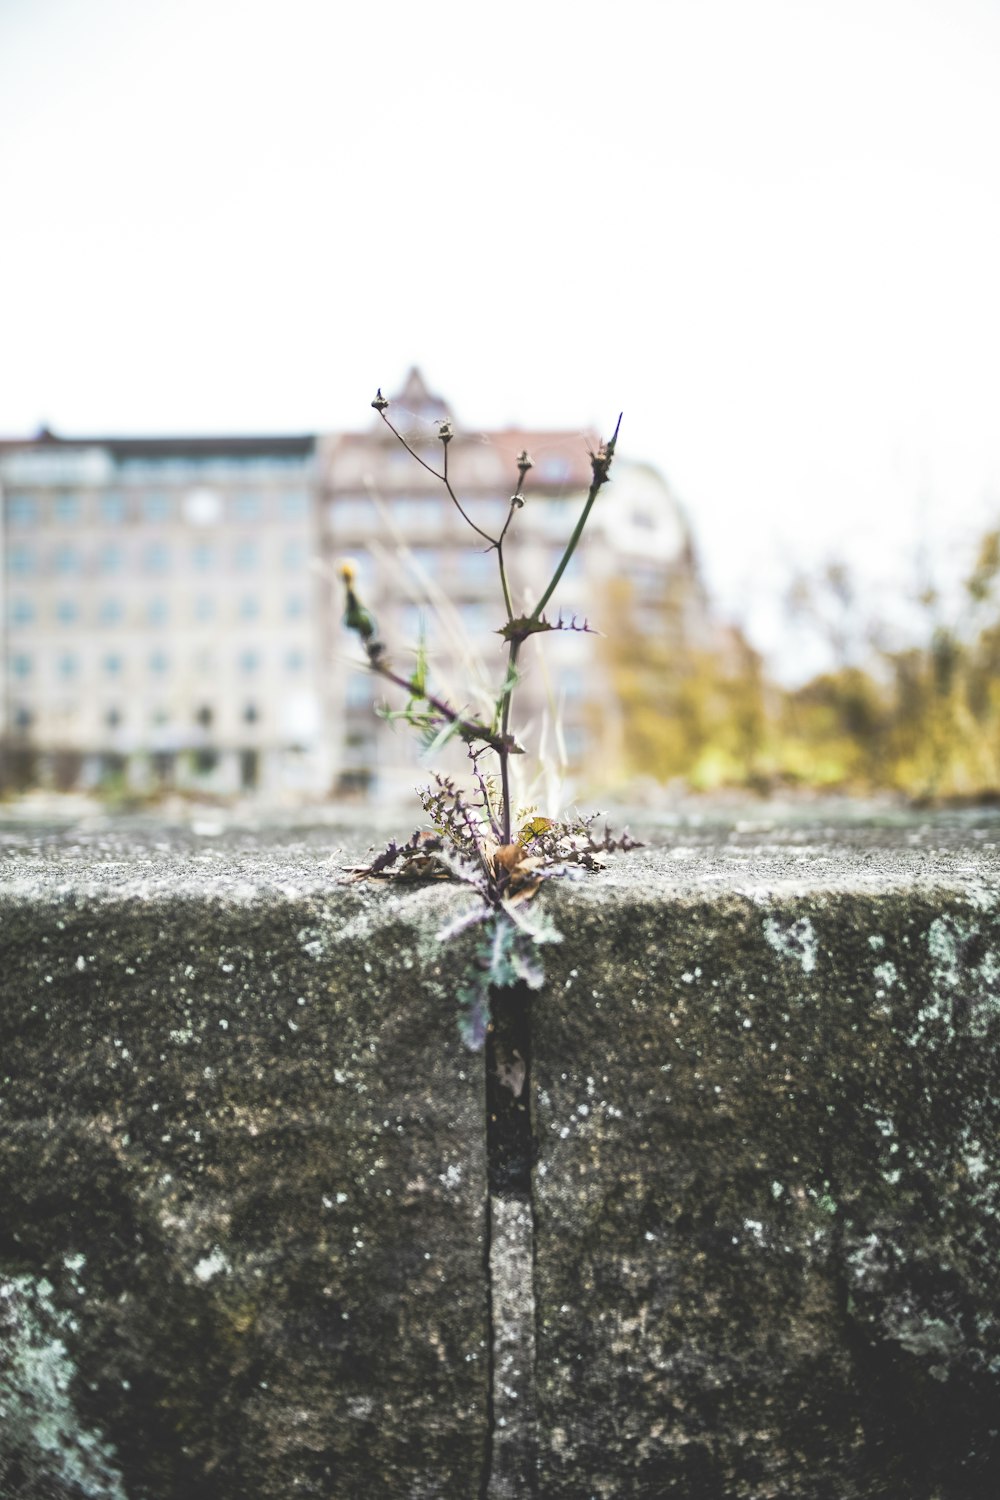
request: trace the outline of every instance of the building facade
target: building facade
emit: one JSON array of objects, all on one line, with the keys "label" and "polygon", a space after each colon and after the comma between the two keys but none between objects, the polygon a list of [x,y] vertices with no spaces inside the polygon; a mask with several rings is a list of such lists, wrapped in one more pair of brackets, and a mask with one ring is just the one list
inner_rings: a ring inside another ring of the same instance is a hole
[{"label": "building facade", "polygon": [[[119,779],[137,790],[171,787],[225,795],[248,791],[387,796],[412,788],[418,749],[410,732],[378,717],[378,703],[401,707],[366,670],[357,642],[343,627],[338,562],[353,557],[364,601],[375,614],[390,655],[403,671],[425,647],[434,686],[457,705],[488,712],[504,674],[503,604],[495,552],[488,543],[505,524],[523,450],[533,458],[505,546],[514,611],[530,611],[547,583],[575,524],[590,482],[593,433],[544,430],[457,431],[448,449],[449,477],[467,515],[484,536],[470,529],[440,481],[404,449],[375,412],[362,431],[268,438],[62,439],[45,430],[32,440],[0,442],[2,681],[0,685],[0,767],[5,785],[92,786]],[[610,632],[616,591],[627,580],[632,612],[650,632],[708,640],[712,629],[682,510],[657,472],[619,457],[547,616]],[[578,628],[549,633],[526,642],[516,708],[526,747],[550,764],[573,768],[614,755],[615,689],[595,639]],[[440,424],[453,414],[414,369],[386,413],[431,469],[441,465]]]},{"label": "building facade", "polygon": [[323,785],[326,779],[316,644],[320,633],[316,576],[309,564],[315,555],[314,437],[64,440],[44,431],[33,441],[0,443],[3,567],[3,680],[0,698],[0,735],[8,780],[85,787],[122,777],[132,787],[174,786],[223,793],[293,784]]}]

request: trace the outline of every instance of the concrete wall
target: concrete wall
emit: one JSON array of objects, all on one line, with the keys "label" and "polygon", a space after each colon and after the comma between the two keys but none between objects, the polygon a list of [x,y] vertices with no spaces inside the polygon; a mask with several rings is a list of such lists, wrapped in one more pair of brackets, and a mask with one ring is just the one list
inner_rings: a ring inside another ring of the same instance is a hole
[{"label": "concrete wall", "polygon": [[14,839],[0,892],[5,978],[0,1027],[0,1494],[37,1500],[277,1500],[295,1496],[798,1497],[987,1500],[1000,1486],[1000,927],[996,852],[982,836],[865,832],[827,843],[698,836],[617,861],[607,873],[544,894],[565,941],[545,949],[547,983],[530,1004],[527,1088],[536,1162],[526,1202],[511,1209],[489,1194],[482,1062],[459,1045],[453,996],[475,938],[441,946],[436,931],[469,901],[461,890],[337,887],[341,857],[322,834],[279,849],[257,838]]}]

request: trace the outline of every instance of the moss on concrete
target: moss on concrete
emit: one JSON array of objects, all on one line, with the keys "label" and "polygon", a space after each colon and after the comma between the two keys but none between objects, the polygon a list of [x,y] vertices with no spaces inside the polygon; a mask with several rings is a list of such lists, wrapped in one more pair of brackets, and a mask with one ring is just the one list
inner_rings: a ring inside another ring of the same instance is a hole
[{"label": "moss on concrete", "polygon": [[[2,905],[6,998],[0,1018],[0,1272],[17,1285],[44,1282],[69,1371],[59,1416],[67,1450],[61,1459],[7,1427],[0,1450],[21,1475],[62,1473],[86,1435],[129,1500],[287,1500],[291,1497],[474,1495],[482,1473],[487,1436],[487,1288],[484,1274],[486,1189],[481,1068],[457,1043],[451,984],[434,940],[442,905],[421,892],[317,891],[317,880],[213,881],[214,868],[172,882],[133,866],[111,878],[9,887]],[[85,1494],[118,1497],[110,1479]]]},{"label": "moss on concrete", "polygon": [[663,868],[654,890],[618,888],[610,901],[592,887],[564,894],[555,915],[575,941],[548,956],[548,986],[534,1009],[536,1279],[541,1490],[547,1497],[692,1496],[961,1500],[994,1495],[1000,1485],[1000,1013],[1000,911],[979,878],[945,890],[908,882],[804,878],[794,895],[785,882],[706,896],[696,866],[665,901]]}]

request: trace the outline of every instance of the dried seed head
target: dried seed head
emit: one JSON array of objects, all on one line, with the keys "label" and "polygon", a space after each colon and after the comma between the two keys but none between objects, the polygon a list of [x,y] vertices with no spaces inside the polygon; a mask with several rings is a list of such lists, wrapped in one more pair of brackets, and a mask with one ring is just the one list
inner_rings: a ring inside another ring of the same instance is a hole
[{"label": "dried seed head", "polygon": [[513,509],[519,509],[523,507],[524,503],[524,497],[519,492],[510,497],[510,507]]},{"label": "dried seed head", "polygon": [[372,401],[370,405],[380,413],[388,407],[389,403],[387,399],[383,397],[380,387],[375,397]]},{"label": "dried seed head", "polygon": [[439,424],[438,438],[445,446],[451,441],[454,434],[449,420],[445,420]]},{"label": "dried seed head", "polygon": [[534,466],[533,461],[526,450],[522,450],[517,459],[517,464],[522,481],[526,472]]},{"label": "dried seed head", "polygon": [[601,443],[596,452],[591,450],[590,454],[593,476],[596,483],[601,484],[607,479],[610,467],[612,455],[607,444]]}]

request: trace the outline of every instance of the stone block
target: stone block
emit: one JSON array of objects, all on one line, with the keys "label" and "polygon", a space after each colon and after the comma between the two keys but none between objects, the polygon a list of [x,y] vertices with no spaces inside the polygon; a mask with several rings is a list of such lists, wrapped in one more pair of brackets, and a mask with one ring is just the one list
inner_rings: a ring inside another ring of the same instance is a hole
[{"label": "stone block", "polygon": [[335,888],[329,848],[277,862],[260,853],[112,848],[112,839],[98,857],[46,850],[0,888],[4,965],[0,1059],[0,1494],[35,1500],[273,1500],[476,1495],[488,1443],[488,1289],[484,1270],[486,1181],[481,1064],[458,1044],[452,981],[434,938],[451,893]]},{"label": "stone block", "polygon": [[795,851],[753,862],[689,847],[684,861],[640,856],[610,880],[562,891],[552,910],[570,940],[546,953],[547,985],[532,1007],[532,1059],[537,1164],[534,1178],[539,1494],[550,1500],[628,1497],[830,1500],[985,1500],[1000,1490],[1000,904],[983,860],[956,854],[935,863],[924,850],[872,854],[845,841],[800,864]]}]

